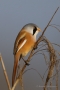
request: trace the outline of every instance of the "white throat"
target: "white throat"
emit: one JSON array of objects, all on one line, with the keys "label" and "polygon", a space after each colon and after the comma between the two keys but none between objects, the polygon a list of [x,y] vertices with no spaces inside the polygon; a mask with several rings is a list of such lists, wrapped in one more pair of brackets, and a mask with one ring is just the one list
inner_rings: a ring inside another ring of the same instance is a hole
[{"label": "white throat", "polygon": [[38,31],[35,31],[37,32],[33,35],[36,37],[38,33]]}]

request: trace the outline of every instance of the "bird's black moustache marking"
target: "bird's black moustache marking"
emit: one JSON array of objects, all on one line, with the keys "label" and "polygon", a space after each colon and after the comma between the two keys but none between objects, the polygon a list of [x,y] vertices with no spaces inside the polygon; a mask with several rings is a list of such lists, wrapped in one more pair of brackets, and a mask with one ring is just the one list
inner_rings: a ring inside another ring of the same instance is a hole
[{"label": "bird's black moustache marking", "polygon": [[33,36],[37,30],[37,28],[35,26],[33,30]]}]

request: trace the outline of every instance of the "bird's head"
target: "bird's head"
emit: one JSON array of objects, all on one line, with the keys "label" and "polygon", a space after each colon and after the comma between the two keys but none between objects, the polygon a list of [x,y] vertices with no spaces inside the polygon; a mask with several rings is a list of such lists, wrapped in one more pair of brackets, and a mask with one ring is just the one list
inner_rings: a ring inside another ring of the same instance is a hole
[{"label": "bird's head", "polygon": [[28,32],[34,36],[35,36],[35,39],[37,35],[41,30],[36,24],[30,23],[28,24],[26,24],[22,29]]}]

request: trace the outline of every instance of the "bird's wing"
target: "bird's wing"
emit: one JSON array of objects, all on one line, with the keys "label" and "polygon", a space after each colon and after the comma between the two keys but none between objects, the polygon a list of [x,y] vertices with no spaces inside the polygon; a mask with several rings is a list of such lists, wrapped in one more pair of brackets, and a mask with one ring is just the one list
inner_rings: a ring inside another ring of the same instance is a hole
[{"label": "bird's wing", "polygon": [[23,47],[27,40],[28,39],[24,39],[24,41],[22,38],[22,44],[20,40],[20,44],[21,43],[18,48],[17,51],[17,52]]},{"label": "bird's wing", "polygon": [[13,53],[15,56],[16,52],[18,52],[26,42],[27,41],[25,35],[26,37],[26,32],[22,32],[24,31],[20,32],[19,33],[15,41]]}]

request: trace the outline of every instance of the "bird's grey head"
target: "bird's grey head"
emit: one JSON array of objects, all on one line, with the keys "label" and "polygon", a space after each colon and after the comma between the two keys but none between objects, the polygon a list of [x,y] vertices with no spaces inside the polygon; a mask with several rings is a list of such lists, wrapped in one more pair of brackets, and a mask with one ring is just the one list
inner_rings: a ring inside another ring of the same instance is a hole
[{"label": "bird's grey head", "polygon": [[29,32],[30,33],[34,36],[35,36],[35,38],[39,31],[40,32],[41,31],[39,27],[35,24],[31,23],[27,24],[22,28],[26,30],[25,31]]}]

